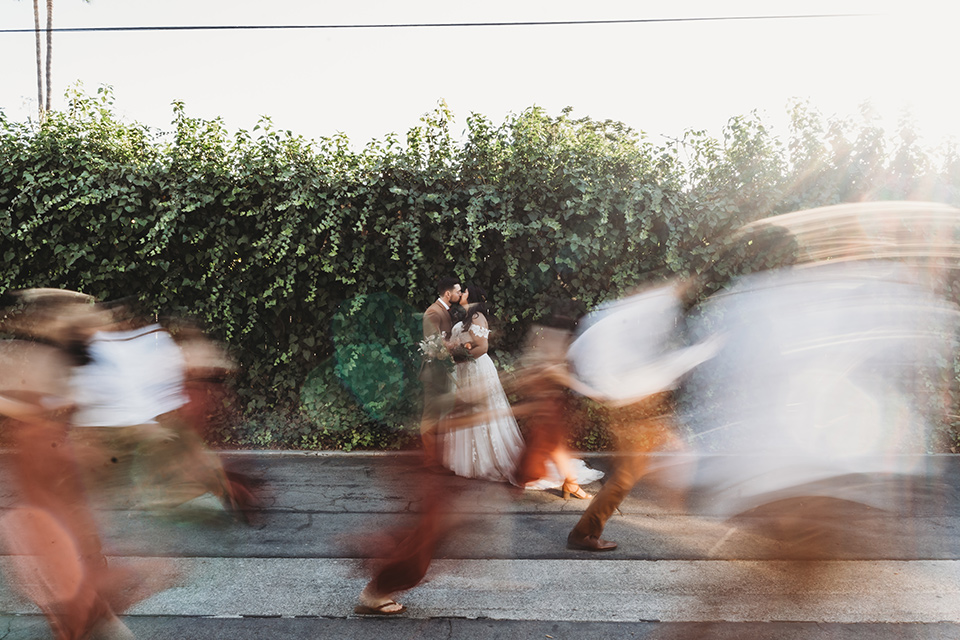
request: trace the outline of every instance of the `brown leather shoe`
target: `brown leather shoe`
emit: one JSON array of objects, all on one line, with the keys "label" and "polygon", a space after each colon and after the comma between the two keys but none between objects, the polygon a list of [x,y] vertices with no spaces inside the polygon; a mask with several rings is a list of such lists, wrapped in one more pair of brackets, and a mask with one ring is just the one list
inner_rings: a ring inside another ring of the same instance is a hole
[{"label": "brown leather shoe", "polygon": [[592,535],[581,537],[572,533],[568,535],[567,544],[567,549],[595,551],[609,551],[614,549],[618,546],[616,542],[602,539],[597,536]]}]

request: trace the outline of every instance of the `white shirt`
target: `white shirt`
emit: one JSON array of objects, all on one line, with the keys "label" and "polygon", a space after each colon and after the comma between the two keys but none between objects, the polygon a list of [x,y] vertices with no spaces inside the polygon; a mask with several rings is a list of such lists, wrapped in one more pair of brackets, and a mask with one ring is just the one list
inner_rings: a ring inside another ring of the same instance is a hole
[{"label": "white shirt", "polygon": [[179,348],[168,333],[158,325],[151,325],[131,331],[96,332],[89,342],[90,363],[73,370],[71,382],[79,408],[74,417],[74,426],[88,426],[117,427],[153,423],[156,417],[183,406],[188,400],[184,392],[184,360]]}]

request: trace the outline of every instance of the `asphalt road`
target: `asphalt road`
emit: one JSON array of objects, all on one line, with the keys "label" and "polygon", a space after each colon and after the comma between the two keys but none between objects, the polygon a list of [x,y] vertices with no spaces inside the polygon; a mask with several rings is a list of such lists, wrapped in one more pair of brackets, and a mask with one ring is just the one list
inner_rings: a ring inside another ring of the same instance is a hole
[{"label": "asphalt road", "polygon": [[[208,497],[163,514],[142,510],[134,497],[96,501],[109,563],[146,570],[145,589],[168,586],[129,610],[123,620],[138,638],[522,638],[784,638],[960,638],[960,458],[945,455],[928,459],[943,470],[933,482],[884,482],[879,485],[894,512],[843,502],[833,531],[817,545],[818,555],[811,560],[807,547],[769,535],[769,514],[754,512],[732,521],[712,515],[708,498],[694,494],[683,502],[656,485],[639,484],[608,524],[605,535],[620,543],[618,550],[600,555],[566,550],[565,537],[587,503],[562,499],[557,492],[519,491],[500,484],[446,477],[426,478],[453,486],[458,525],[421,585],[398,598],[409,608],[403,619],[359,618],[352,607],[368,576],[368,561],[383,547],[383,536],[415,521],[417,506],[415,483],[424,481],[414,455],[237,453],[226,456],[230,464],[259,480],[264,507],[248,525],[236,522]],[[35,608],[3,584],[0,588],[0,638],[41,640],[51,637]],[[16,503],[9,482],[0,482],[0,511]],[[588,463],[608,470],[611,458],[593,455]],[[857,490],[873,480],[853,477],[848,483]],[[789,525],[803,531],[805,511]]]}]

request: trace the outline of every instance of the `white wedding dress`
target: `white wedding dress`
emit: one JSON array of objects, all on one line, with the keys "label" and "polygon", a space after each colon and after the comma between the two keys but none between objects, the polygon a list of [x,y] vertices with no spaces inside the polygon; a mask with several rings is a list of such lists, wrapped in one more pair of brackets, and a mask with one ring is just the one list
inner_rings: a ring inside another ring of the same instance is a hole
[{"label": "white wedding dress", "polygon": [[[464,428],[451,430],[444,434],[443,455],[444,465],[459,476],[497,481],[513,482],[517,466],[524,448],[524,442],[493,361],[486,353],[478,357],[456,365],[455,378],[458,398],[475,404],[473,411],[486,416],[483,423]],[[463,344],[472,341],[473,337],[488,338],[490,334],[485,318],[480,314],[465,333],[462,322],[458,322],[451,331],[451,340]],[[546,477],[527,485],[527,489],[542,490],[561,487],[565,480],[553,463],[548,461]],[[600,479],[604,473],[586,466],[582,460],[570,458],[571,471],[579,484],[584,485]]]},{"label": "white wedding dress", "polygon": [[[489,415],[483,423],[468,427],[445,432],[443,449],[444,465],[458,475],[471,478],[511,482],[524,447],[524,443],[510,405],[504,392],[494,363],[486,353],[478,357],[456,365],[455,377],[458,399],[475,403],[474,412]],[[479,316],[465,333],[461,321],[452,328],[451,340],[463,344],[472,341],[471,335],[481,338],[487,338],[490,332],[483,317]]]}]

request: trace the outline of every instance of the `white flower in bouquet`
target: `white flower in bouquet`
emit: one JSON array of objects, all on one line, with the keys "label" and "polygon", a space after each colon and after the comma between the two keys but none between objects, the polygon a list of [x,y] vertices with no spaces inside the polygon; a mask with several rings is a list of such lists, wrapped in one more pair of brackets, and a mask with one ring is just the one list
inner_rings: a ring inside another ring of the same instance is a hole
[{"label": "white flower in bouquet", "polygon": [[444,343],[441,334],[434,334],[422,340],[419,344],[419,348],[422,355],[425,360],[450,360],[452,356]]}]

